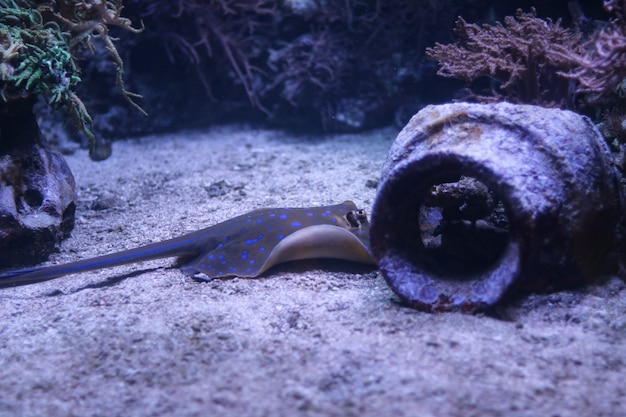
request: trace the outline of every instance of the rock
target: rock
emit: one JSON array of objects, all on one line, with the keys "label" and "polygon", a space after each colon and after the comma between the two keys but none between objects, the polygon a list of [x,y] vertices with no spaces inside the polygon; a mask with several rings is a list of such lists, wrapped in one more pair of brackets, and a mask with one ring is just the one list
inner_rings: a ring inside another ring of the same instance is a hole
[{"label": "rock", "polygon": [[38,262],[46,259],[60,241],[67,236],[74,226],[74,215],[77,201],[74,178],[66,162],[60,154],[49,149],[45,141],[41,136],[32,108],[32,99],[19,99],[0,104],[0,266],[10,266]]}]

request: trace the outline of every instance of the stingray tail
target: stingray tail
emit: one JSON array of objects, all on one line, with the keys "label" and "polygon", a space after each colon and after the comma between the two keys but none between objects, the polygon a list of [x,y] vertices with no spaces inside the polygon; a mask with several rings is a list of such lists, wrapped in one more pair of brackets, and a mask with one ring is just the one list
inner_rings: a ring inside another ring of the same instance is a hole
[{"label": "stingray tail", "polygon": [[63,265],[48,267],[38,267],[15,269],[0,273],[0,288],[29,284],[49,280],[63,275],[90,270],[95,268],[91,268],[72,270],[66,268],[73,264],[66,264],[68,265]]},{"label": "stingray tail", "polygon": [[196,255],[198,251],[198,233],[193,233],[185,236],[132,249],[125,251],[64,264],[45,267],[36,267],[11,270],[0,273],[0,288],[23,285],[45,281],[66,275],[111,267],[115,266],[168,257]]}]

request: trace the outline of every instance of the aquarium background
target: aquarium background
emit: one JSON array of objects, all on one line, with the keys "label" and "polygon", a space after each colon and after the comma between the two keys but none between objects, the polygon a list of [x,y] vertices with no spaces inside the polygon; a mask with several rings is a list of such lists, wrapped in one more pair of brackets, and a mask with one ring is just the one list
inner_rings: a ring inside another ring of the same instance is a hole
[{"label": "aquarium background", "polygon": [[436,76],[437,62],[426,57],[425,50],[437,42],[450,43],[456,40],[453,30],[456,19],[461,15],[467,22],[492,24],[520,10],[529,11],[534,7],[539,18],[561,19],[564,27],[575,25],[570,6],[576,3],[589,20],[609,20],[601,1],[519,1],[505,2],[482,0],[461,1],[327,0],[276,1],[260,0],[230,0],[210,1],[192,0],[166,1],[126,0],[122,15],[131,19],[135,27],[145,26],[139,35],[113,26],[109,29],[124,62],[124,78],[127,89],[143,96],[138,102],[149,116],[142,115],[125,100],[115,83],[116,69],[104,47],[94,38],[97,49],[94,57],[86,50],[81,61],[82,79],[77,91],[93,118],[95,136],[112,139],[231,122],[255,123],[294,130],[340,132],[361,130],[390,125],[403,126],[423,105],[446,102],[461,97],[465,82]]}]

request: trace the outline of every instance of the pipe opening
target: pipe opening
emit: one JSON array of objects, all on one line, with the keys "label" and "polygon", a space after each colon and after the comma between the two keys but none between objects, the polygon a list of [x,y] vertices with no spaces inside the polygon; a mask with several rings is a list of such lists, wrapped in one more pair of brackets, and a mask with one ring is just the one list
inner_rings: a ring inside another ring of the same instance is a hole
[{"label": "pipe opening", "polygon": [[423,268],[436,275],[454,279],[470,278],[493,267],[503,255],[507,247],[510,237],[509,220],[504,206],[497,193],[482,182],[473,177],[459,175],[457,180],[442,182],[436,182],[426,188],[424,193],[419,199],[419,231],[422,249],[419,260]]}]

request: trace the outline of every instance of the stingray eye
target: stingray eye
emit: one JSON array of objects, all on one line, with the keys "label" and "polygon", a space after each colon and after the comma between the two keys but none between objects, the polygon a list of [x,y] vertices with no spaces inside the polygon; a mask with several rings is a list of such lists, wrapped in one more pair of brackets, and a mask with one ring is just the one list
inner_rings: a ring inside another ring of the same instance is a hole
[{"label": "stingray eye", "polygon": [[365,210],[361,209],[350,211],[346,214],[346,218],[351,227],[357,228],[362,226],[363,224],[367,224],[367,216]]}]

